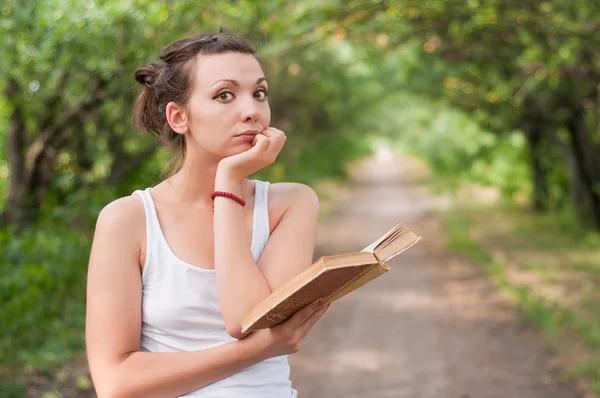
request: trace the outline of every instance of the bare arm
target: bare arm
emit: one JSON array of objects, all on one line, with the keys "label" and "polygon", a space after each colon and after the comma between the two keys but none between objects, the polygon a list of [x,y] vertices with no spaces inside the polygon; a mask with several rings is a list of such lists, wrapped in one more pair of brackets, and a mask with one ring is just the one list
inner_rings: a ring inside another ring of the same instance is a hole
[{"label": "bare arm", "polygon": [[286,195],[289,203],[278,224],[271,235],[259,260],[258,264],[272,290],[275,290],[312,265],[319,212],[319,198],[312,188],[301,184],[286,184]]},{"label": "bare arm", "polygon": [[191,352],[174,352],[154,353],[135,351],[120,358],[114,357],[105,361],[100,360],[98,365],[93,373],[94,383],[100,398],[107,397],[139,397],[148,398],[155,397],[160,398],[180,396],[232,375],[267,358],[260,358],[248,345],[244,339],[206,350]]},{"label": "bare arm", "polygon": [[156,353],[140,352],[142,286],[139,268],[140,236],[145,236],[143,207],[139,198],[131,197],[113,202],[102,211],[98,219],[89,265],[87,290],[86,333],[87,353],[93,380],[99,397],[161,397],[178,396],[224,378],[258,362],[279,353],[267,350],[274,339],[257,341],[249,338],[198,352],[166,353]]},{"label": "bare arm", "polygon": [[[214,197],[214,255],[217,289],[220,309],[229,335],[239,339],[245,337],[241,332],[240,322],[243,316],[252,308],[272,292],[267,281],[255,262],[250,249],[250,244],[244,231],[243,208],[240,204],[228,198]],[[217,173],[215,184],[215,190],[229,192],[242,197],[242,184],[225,173]]]},{"label": "bare arm", "polygon": [[[311,265],[312,260],[319,208],[318,197],[310,187],[300,184],[286,184],[289,205],[269,239],[258,265],[254,260],[250,248],[250,243],[244,233],[242,207],[237,203],[227,198],[215,197],[215,217],[214,230],[215,252],[215,265],[220,307],[225,321],[228,333],[235,338],[243,338],[240,325],[244,315],[273,291]],[[224,173],[218,174],[215,183],[215,190],[229,191],[237,195],[241,195],[241,184]]]}]

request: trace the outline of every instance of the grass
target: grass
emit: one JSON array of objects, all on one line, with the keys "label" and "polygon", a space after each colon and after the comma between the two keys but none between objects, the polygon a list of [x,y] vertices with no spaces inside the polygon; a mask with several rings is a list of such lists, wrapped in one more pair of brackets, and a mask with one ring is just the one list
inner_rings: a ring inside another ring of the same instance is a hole
[{"label": "grass", "polygon": [[482,265],[496,286],[523,310],[528,320],[541,330],[563,363],[569,375],[588,384],[595,394],[600,395],[600,295],[597,288],[600,283],[600,234],[579,227],[565,215],[533,215],[528,209],[514,205],[497,205],[479,207],[458,205],[444,214],[449,238],[449,247]]}]

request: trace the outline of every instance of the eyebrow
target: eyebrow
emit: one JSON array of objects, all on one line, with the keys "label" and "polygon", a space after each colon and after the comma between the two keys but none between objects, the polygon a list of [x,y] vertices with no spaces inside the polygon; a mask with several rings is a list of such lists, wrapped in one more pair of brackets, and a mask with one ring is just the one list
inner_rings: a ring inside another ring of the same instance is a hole
[{"label": "eyebrow", "polygon": [[[240,86],[240,83],[238,81],[231,79],[219,79],[221,80],[217,80],[211,87],[215,85],[219,82],[228,82],[238,87]],[[264,81],[266,82],[266,78],[264,77],[260,77],[262,78],[257,79],[256,84],[258,84]]]}]

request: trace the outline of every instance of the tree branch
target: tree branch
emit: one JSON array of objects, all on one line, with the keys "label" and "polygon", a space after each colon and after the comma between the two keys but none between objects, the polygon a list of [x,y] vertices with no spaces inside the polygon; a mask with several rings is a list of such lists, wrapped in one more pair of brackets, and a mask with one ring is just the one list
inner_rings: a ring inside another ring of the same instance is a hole
[{"label": "tree branch", "polygon": [[60,98],[63,94],[68,79],[71,75],[67,69],[61,75],[53,92],[46,98],[45,103],[50,105],[44,109],[46,110],[40,119],[39,117],[38,131],[44,131],[45,127],[49,125],[52,119],[56,114],[56,107],[58,104]]},{"label": "tree branch", "polygon": [[145,149],[137,153],[130,155],[123,154],[121,158],[115,158],[112,164],[110,175],[106,178],[105,183],[110,186],[114,187],[119,185],[125,177],[129,175],[159,148],[159,143],[155,142]]},{"label": "tree branch", "polygon": [[102,93],[105,82],[99,78],[95,78],[91,93],[91,98],[75,107],[70,111],[66,113],[52,125],[47,128],[41,133],[39,138],[30,146],[27,156],[27,163],[32,170],[39,161],[39,157],[43,155],[46,147],[54,142],[60,134],[64,132],[69,125],[75,122],[81,113],[92,110],[102,104],[104,99]]}]

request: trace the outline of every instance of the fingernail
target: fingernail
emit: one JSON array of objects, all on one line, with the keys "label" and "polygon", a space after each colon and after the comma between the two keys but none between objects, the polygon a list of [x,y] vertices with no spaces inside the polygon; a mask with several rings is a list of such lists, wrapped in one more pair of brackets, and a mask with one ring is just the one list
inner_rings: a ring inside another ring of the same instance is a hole
[{"label": "fingernail", "polygon": [[317,306],[320,307],[324,305],[325,301],[324,299],[319,299],[317,302]]}]

